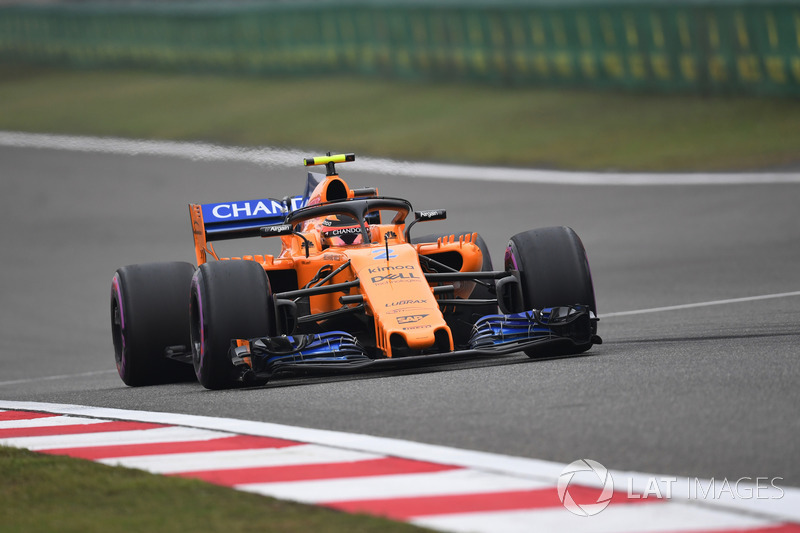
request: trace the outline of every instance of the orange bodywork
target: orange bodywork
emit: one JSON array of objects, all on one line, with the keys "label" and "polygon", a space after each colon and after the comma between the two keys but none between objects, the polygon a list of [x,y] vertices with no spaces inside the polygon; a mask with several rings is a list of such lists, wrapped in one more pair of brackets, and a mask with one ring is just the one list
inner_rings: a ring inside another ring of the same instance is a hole
[{"label": "orange bodywork", "polygon": [[[393,345],[398,345],[398,336],[408,348],[419,351],[433,348],[454,350],[452,333],[444,318],[433,289],[436,283],[428,283],[418,256],[457,252],[461,257],[460,272],[480,272],[483,262],[482,252],[476,244],[477,234],[472,234],[456,238],[452,236],[438,239],[435,243],[411,244],[405,240],[405,221],[368,224],[369,242],[355,245],[325,247],[321,237],[322,219],[313,219],[302,222],[295,235],[281,235],[282,249],[278,256],[257,254],[231,258],[219,257],[206,237],[201,205],[191,203],[190,212],[198,266],[209,260],[248,260],[258,262],[267,273],[290,270],[296,272],[297,288],[307,287],[327,264],[332,272],[349,261],[349,265],[333,276],[327,283],[335,284],[360,280],[359,286],[338,292],[309,296],[309,306],[311,314],[324,313],[356,304],[340,302],[340,297],[358,295],[363,298],[364,313],[373,319],[376,347],[387,357],[392,357]],[[311,192],[307,205],[318,205],[334,200],[352,199],[355,193],[338,175],[328,176]],[[472,282],[455,282],[447,297],[468,298],[475,286]]]}]

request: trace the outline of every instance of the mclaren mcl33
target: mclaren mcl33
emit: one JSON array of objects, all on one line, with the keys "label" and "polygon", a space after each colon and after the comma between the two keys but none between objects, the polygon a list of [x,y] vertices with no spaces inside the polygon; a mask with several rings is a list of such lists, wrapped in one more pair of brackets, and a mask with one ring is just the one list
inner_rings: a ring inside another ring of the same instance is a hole
[{"label": "mclaren mcl33", "polygon": [[[346,372],[375,368],[424,365],[449,360],[523,352],[532,358],[581,354],[602,340],[597,334],[596,305],[591,273],[582,242],[570,227],[549,227],[524,231],[509,238],[502,270],[495,270],[483,239],[473,231],[412,236],[415,224],[446,218],[445,209],[414,210],[405,199],[380,196],[375,188],[351,188],[338,174],[334,165],[355,160],[354,153],[304,159],[306,166],[323,165],[327,173],[308,173],[304,194],[279,200],[271,199],[189,205],[197,266],[179,261],[122,266],[113,276],[110,311],[117,370],[125,383],[134,386],[196,378],[210,390],[265,382],[277,375]],[[214,241],[259,237],[281,240],[280,253],[222,257],[214,250]]]}]

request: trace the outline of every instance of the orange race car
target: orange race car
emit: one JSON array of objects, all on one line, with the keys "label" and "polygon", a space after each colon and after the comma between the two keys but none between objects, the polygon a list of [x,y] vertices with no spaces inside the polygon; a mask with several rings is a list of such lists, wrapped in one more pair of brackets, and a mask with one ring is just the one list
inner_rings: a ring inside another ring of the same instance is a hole
[{"label": "orange race car", "polygon": [[[325,165],[326,175],[309,173],[304,196],[189,206],[198,266],[179,262],[132,265],[118,269],[111,284],[111,323],[117,369],[124,383],[133,386],[181,380],[194,375],[206,388],[221,389],[241,384],[262,384],[277,374],[335,372],[428,364],[448,359],[524,352],[531,357],[574,355],[602,342],[597,335],[596,305],[589,266],[582,243],[572,228],[550,227],[520,233],[511,237],[505,252],[505,270],[495,271],[485,244],[477,233],[444,234],[413,237],[410,229],[419,222],[445,219],[445,210],[414,211],[407,200],[380,196],[371,188],[353,189],[338,175],[334,164],[355,161],[354,153],[305,159],[305,165]],[[248,255],[233,258],[219,257],[212,242],[258,236],[282,240],[279,255]]]}]

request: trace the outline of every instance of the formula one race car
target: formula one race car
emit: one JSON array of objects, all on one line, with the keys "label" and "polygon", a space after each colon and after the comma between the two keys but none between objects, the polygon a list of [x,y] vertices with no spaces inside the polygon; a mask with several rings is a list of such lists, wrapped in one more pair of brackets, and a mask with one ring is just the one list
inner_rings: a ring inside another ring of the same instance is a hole
[{"label": "formula one race car", "polygon": [[[308,173],[305,195],[281,200],[268,199],[189,206],[198,267],[180,262],[133,265],[118,269],[111,284],[111,321],[116,363],[121,380],[132,386],[178,381],[194,376],[208,389],[221,389],[243,384],[263,384],[275,375],[325,373],[423,365],[447,360],[523,352],[531,357],[575,355],[603,341],[597,335],[596,303],[588,261],[580,238],[569,227],[552,227],[522,232],[510,238],[505,254],[505,269],[495,272],[486,245],[477,233],[442,234],[413,237],[410,230],[419,222],[445,219],[445,210],[414,211],[407,200],[379,196],[373,188],[353,189],[338,175],[334,164],[355,161],[354,153],[305,159],[305,165],[325,165],[327,174]],[[257,236],[282,240],[280,255],[248,255],[230,258],[219,257],[211,242]]]}]

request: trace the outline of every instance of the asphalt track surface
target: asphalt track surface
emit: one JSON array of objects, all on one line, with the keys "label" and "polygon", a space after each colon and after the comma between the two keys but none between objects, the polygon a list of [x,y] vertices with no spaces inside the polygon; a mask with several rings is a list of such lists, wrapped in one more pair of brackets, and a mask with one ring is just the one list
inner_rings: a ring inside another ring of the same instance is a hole
[{"label": "asphalt track surface", "polygon": [[[570,225],[582,236],[591,263],[605,343],[582,357],[535,362],[521,355],[423,370],[320,379],[274,381],[265,387],[215,392],[194,383],[138,388],[127,388],[115,373],[108,314],[110,282],[116,268],[125,264],[164,260],[194,261],[187,204],[298,194],[306,176],[300,163],[293,169],[230,161],[204,162],[164,156],[99,154],[44,149],[0,147],[0,243],[2,247],[0,327],[0,399],[50,402],[229,417],[359,433],[568,463],[586,457],[613,469],[710,478],[781,477],[783,485],[800,487],[800,294],[744,302],[624,314],[629,311],[800,291],[800,184],[640,186],[587,186],[411,178],[358,172],[358,162],[338,167],[353,186],[378,185],[382,194],[407,197],[417,209],[447,208],[449,220],[416,226],[417,232],[476,230],[488,241],[497,267],[508,237],[517,232],[548,225]],[[247,248],[258,252],[266,242],[252,239]]]}]

